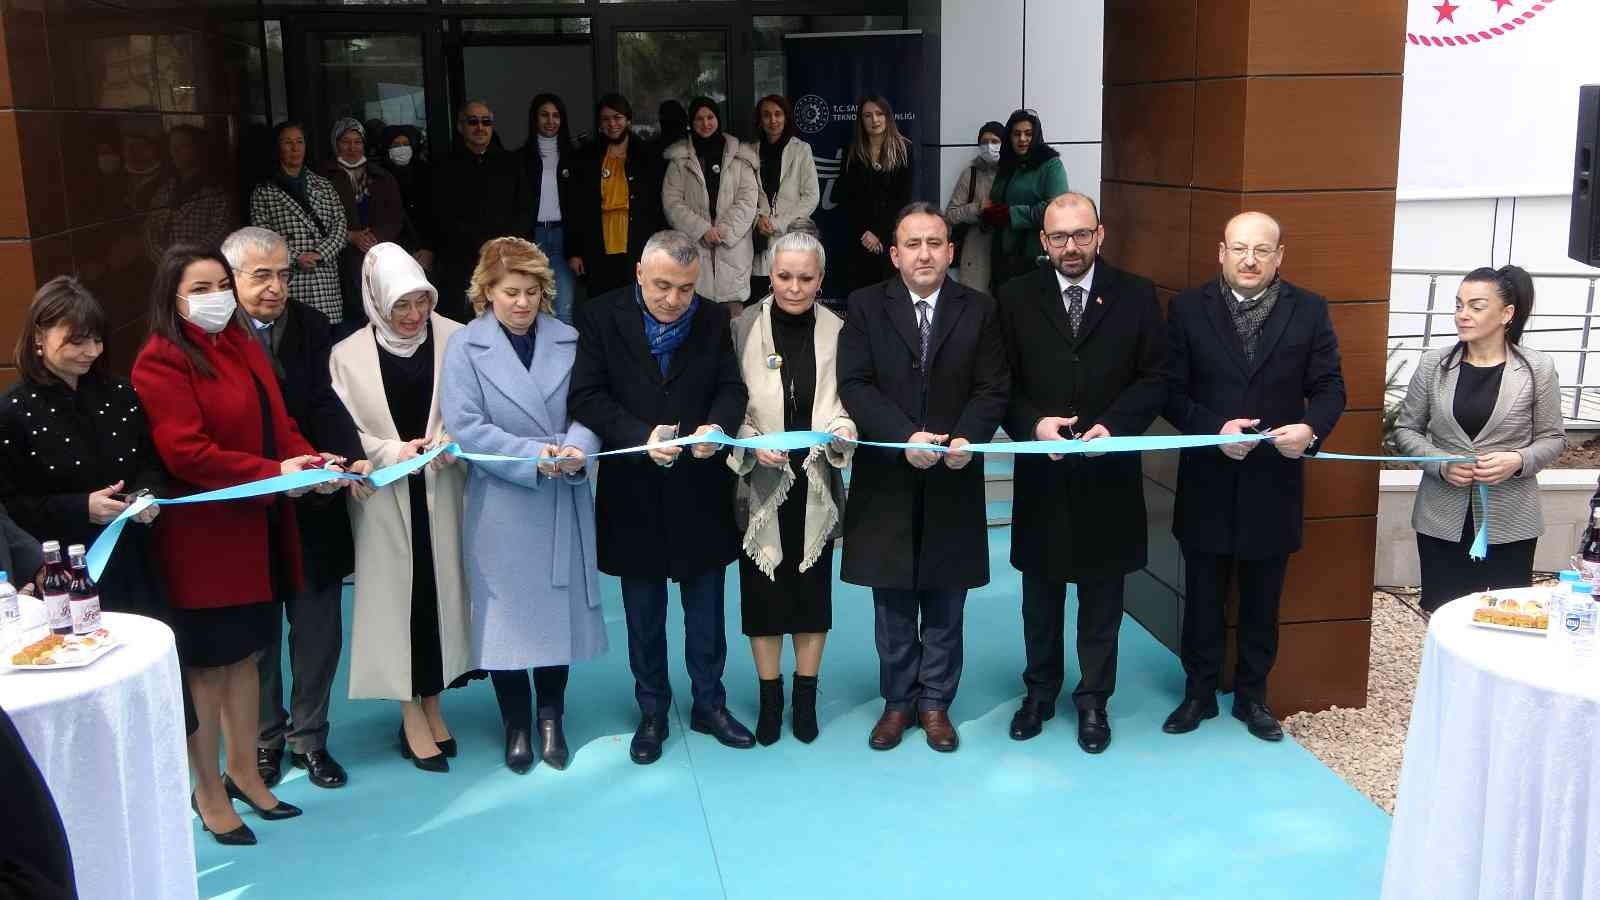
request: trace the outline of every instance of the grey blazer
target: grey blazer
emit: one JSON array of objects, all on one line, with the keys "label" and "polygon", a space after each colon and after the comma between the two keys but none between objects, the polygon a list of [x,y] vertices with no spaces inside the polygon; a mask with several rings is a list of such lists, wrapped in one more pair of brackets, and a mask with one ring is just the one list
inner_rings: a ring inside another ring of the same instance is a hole
[{"label": "grey blazer", "polygon": [[[1489,486],[1488,539],[1494,545],[1539,537],[1544,528],[1535,474],[1555,461],[1566,446],[1557,373],[1548,355],[1521,346],[1508,355],[1496,402],[1482,432],[1474,439],[1466,435],[1452,414],[1459,366],[1442,369],[1440,363],[1448,349],[1425,351],[1412,378],[1397,422],[1396,441],[1404,455],[1467,455],[1496,451],[1516,451],[1523,457],[1523,469],[1502,483]],[[1424,463],[1425,474],[1416,495],[1412,523],[1417,533],[1453,542],[1460,540],[1464,518],[1470,505],[1475,526],[1482,521],[1475,487],[1457,487],[1441,479],[1439,463]]]}]

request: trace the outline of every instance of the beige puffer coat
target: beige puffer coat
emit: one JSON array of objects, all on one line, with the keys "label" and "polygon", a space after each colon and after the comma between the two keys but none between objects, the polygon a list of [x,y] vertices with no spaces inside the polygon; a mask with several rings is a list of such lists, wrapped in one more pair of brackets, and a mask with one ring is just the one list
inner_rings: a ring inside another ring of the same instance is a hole
[{"label": "beige puffer coat", "polygon": [[663,182],[662,198],[665,215],[671,227],[697,240],[714,225],[720,227],[722,240],[713,248],[699,242],[701,267],[696,289],[701,295],[719,302],[746,301],[749,296],[753,257],[752,228],[760,197],[757,147],[740,143],[734,136],[724,134],[725,146],[722,158],[717,208],[714,215],[710,210],[709,195],[700,163],[688,139],[674,143],[663,153],[667,166]]}]

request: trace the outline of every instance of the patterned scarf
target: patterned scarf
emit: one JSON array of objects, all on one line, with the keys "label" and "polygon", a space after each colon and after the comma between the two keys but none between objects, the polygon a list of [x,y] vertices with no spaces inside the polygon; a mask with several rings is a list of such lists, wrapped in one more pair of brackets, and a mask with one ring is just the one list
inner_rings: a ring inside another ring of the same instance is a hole
[{"label": "patterned scarf", "polygon": [[1222,296],[1238,333],[1247,362],[1251,363],[1258,348],[1261,332],[1277,301],[1281,286],[1281,279],[1275,276],[1267,288],[1254,298],[1242,301],[1238,300],[1225,278],[1220,281]]},{"label": "patterned scarf", "polygon": [[641,289],[635,284],[635,299],[641,312],[645,335],[651,353],[657,360],[661,376],[666,375],[673,354],[687,339],[698,304],[698,294],[693,298],[687,310],[677,319],[669,323],[661,323],[653,317],[644,303]]}]

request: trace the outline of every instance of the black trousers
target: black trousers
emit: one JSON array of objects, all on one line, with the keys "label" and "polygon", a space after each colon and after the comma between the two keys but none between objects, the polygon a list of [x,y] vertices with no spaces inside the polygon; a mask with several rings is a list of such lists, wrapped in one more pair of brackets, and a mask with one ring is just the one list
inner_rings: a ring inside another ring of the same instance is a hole
[{"label": "black trousers", "polygon": [[963,630],[965,590],[907,590],[873,589],[875,620],[875,641],[880,661],[880,690],[888,708],[906,712],[948,709],[956,694],[964,662]]},{"label": "black trousers", "polygon": [[564,695],[568,682],[570,668],[565,665],[534,667],[531,685],[527,669],[489,672],[504,723],[507,728],[531,729],[536,695],[538,720],[560,719],[564,711]]},{"label": "black trousers", "polygon": [[[1103,709],[1115,689],[1119,631],[1124,609],[1124,576],[1079,580],[1076,648],[1081,676],[1072,698],[1077,709]],[[1022,676],[1030,700],[1053,708],[1064,685],[1064,640],[1066,584],[1052,582],[1024,572],[1022,610],[1027,665]]]},{"label": "black trousers", "polygon": [[1450,601],[1476,592],[1528,586],[1532,580],[1533,563],[1537,542],[1536,538],[1491,546],[1484,560],[1474,561],[1467,556],[1475,535],[1470,511],[1465,518],[1462,536],[1454,543],[1418,533],[1416,537],[1420,564],[1422,608],[1431,612]]},{"label": "black trousers", "polygon": [[[693,702],[691,715],[712,713],[726,706],[726,692],[722,681],[727,651],[725,624],[725,566],[678,582],[684,617],[685,636],[684,645],[685,664],[690,677]],[[668,674],[666,627],[668,592],[668,579],[621,577],[621,585],[628,635],[630,666],[636,682],[636,699],[643,715],[666,715],[673,699]]]},{"label": "black trousers", "polygon": [[1180,654],[1187,677],[1186,696],[1199,699],[1213,698],[1219,688],[1224,657],[1225,630],[1224,605],[1231,572],[1237,572],[1239,607],[1237,635],[1238,651],[1234,679],[1235,704],[1241,701],[1265,702],[1267,677],[1275,661],[1278,642],[1278,613],[1288,556],[1249,560],[1185,550],[1185,599]]},{"label": "black trousers", "polygon": [[286,743],[294,753],[324,750],[327,742],[332,689],[342,651],[342,582],[335,581],[326,585],[307,585],[303,590],[290,593],[286,599],[291,683],[289,710],[284,709],[281,658],[282,622],[278,622],[280,632],[258,656],[259,748],[282,748]]}]

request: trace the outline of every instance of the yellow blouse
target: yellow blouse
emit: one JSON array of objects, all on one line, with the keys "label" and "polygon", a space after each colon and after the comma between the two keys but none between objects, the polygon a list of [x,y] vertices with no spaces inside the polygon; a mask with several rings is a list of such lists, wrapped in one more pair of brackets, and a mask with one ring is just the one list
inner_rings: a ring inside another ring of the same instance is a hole
[{"label": "yellow blouse", "polygon": [[629,183],[625,172],[626,156],[608,156],[602,158],[602,175],[600,184],[602,229],[605,250],[606,254],[624,254],[628,252],[629,200]]}]

